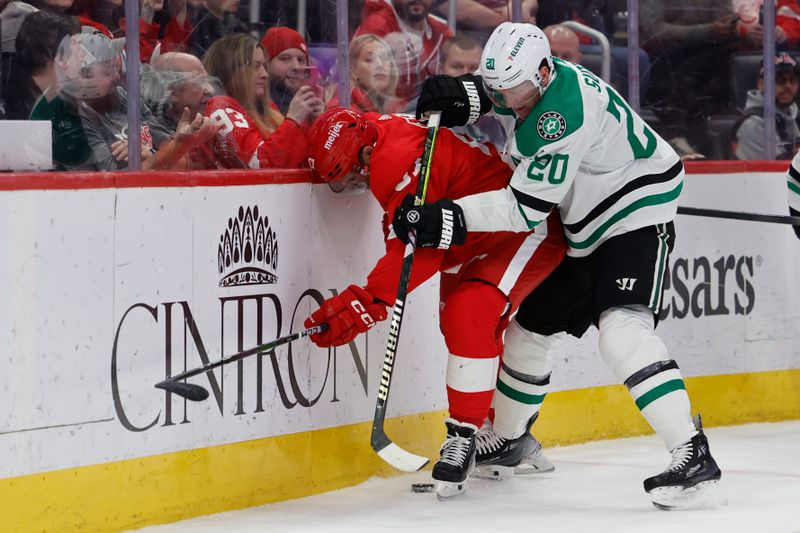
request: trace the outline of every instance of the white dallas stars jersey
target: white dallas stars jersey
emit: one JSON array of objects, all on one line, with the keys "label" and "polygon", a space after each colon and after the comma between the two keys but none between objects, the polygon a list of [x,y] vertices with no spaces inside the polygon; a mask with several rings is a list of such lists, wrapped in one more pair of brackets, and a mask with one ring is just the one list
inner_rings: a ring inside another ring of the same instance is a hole
[{"label": "white dallas stars jersey", "polygon": [[607,238],[647,226],[670,221],[674,218],[684,175],[683,166],[674,150],[635,113],[614,89],[583,67],[554,58],[555,74],[541,99],[524,122],[519,123],[513,110],[495,107],[494,112],[509,134],[503,155],[515,169],[509,188],[461,198],[457,203],[464,209],[468,231],[526,231],[544,220],[553,207],[558,206],[569,246],[568,255],[580,257],[588,255]]}]

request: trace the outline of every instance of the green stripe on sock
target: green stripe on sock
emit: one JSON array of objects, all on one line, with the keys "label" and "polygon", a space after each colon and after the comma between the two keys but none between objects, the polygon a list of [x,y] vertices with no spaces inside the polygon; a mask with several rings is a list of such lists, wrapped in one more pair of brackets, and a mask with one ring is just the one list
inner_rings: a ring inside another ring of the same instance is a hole
[{"label": "green stripe on sock", "polygon": [[498,378],[496,387],[501,393],[510,398],[521,403],[531,405],[541,404],[545,398],[546,394],[539,395],[527,394],[514,389]]},{"label": "green stripe on sock", "polygon": [[[675,379],[666,382],[649,391],[637,399],[635,402],[640,411],[644,409],[648,405],[659,398],[671,392],[682,389],[685,390],[685,386],[682,379]],[[498,389],[500,383],[498,380]]]}]

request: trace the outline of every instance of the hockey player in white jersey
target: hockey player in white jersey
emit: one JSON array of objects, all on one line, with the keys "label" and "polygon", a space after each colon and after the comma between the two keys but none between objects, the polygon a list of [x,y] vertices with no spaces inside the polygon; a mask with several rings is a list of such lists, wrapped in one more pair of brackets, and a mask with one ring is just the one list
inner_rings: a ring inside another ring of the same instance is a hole
[{"label": "hockey player in white jersey", "polygon": [[[491,109],[509,133],[504,156],[516,167],[508,188],[456,199],[468,231],[526,231],[540,224],[554,207],[559,210],[569,247],[566,258],[550,277],[527,297],[506,333],[505,346],[494,399],[494,424],[477,436],[476,466],[511,463],[505,460],[525,435],[549,388],[554,344],[568,333],[580,338],[592,323],[599,328],[599,352],[610,369],[626,385],[639,409],[673,456],[667,470],[643,482],[655,506],[666,509],[714,505],[722,502],[714,487],[721,477],[698,418],[693,420],[681,372],[655,331],[662,297],[664,272],[674,240],[673,223],[684,175],[681,159],[628,105],[615,90],[582,66],[551,57],[549,45],[541,29],[529,24],[503,23],[494,30],[482,54],[480,74],[455,78],[439,76],[426,80],[417,106],[418,116],[434,110],[442,111],[442,126],[455,126],[471,123]],[[406,235],[410,229],[430,228],[442,219],[438,203],[398,210],[393,221]]]},{"label": "hockey player in white jersey", "polygon": [[[787,175],[788,197],[790,214],[793,216],[800,216],[800,152],[797,153],[792,160]],[[793,228],[799,239],[800,237],[800,226],[796,225]]]}]

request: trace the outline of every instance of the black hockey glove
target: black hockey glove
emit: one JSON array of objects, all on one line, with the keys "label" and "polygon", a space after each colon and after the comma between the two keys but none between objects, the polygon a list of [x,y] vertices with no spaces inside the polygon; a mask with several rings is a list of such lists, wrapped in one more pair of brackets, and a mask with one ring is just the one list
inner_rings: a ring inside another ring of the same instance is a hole
[{"label": "black hockey glove", "polygon": [[416,246],[423,248],[449,249],[451,245],[460,245],[465,242],[467,231],[463,211],[460,207],[451,200],[445,199],[415,207],[413,203],[414,199],[413,195],[407,195],[400,206],[395,212],[392,224],[395,233],[400,240],[405,243],[409,243],[409,235],[412,230],[416,231]]},{"label": "black hockey glove", "polygon": [[429,112],[438,111],[442,113],[440,123],[441,127],[454,127],[475,123],[484,114],[491,110],[491,102],[484,91],[481,77],[470,74],[457,77],[442,75],[436,75],[425,80],[422,84],[416,110],[416,119],[423,119]]}]

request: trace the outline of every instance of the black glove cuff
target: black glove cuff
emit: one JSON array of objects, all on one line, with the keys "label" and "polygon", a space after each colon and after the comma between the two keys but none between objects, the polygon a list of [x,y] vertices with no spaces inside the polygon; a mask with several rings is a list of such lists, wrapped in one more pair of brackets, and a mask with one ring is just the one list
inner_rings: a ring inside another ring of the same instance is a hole
[{"label": "black glove cuff", "polygon": [[469,114],[467,124],[474,124],[479,120],[480,116],[490,111],[492,106],[491,102],[485,92],[481,76],[471,74],[467,74],[456,78],[463,86],[468,98],[469,108]]}]

